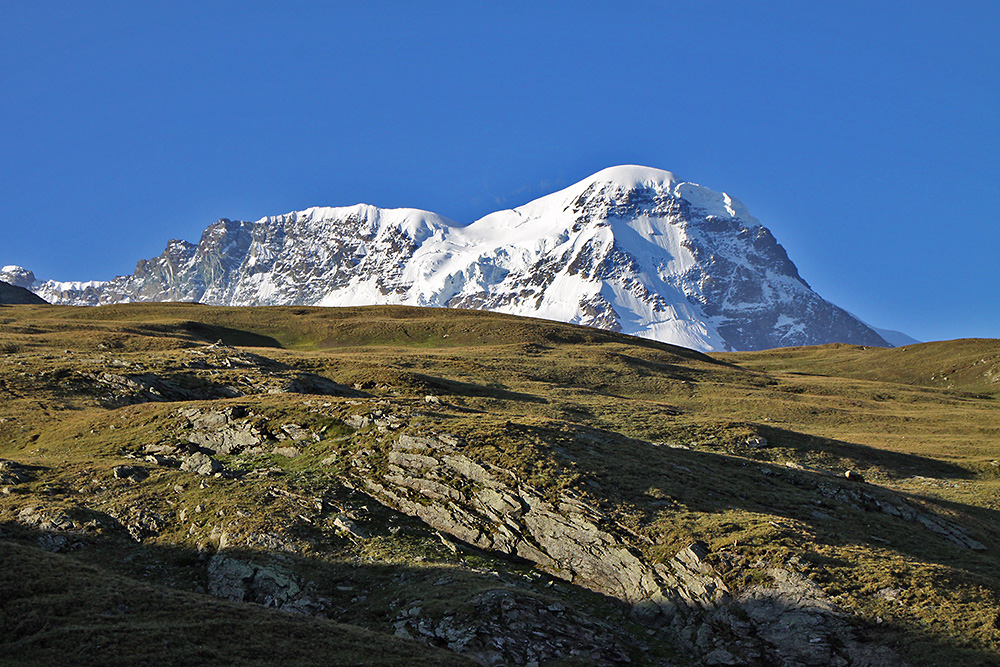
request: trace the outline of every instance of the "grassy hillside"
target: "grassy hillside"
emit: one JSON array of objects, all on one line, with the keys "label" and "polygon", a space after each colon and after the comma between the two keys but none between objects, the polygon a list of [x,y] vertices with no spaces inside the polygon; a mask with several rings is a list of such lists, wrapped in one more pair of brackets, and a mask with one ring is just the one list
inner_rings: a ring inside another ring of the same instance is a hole
[{"label": "grassy hillside", "polygon": [[[429,665],[459,653],[484,665],[494,660],[574,664],[696,664],[738,655],[780,660],[862,662],[878,645],[913,665],[994,664],[1000,656],[1000,523],[1000,359],[1000,341],[982,340],[924,344],[891,350],[839,346],[711,355],[598,330],[489,313],[415,308],[219,308],[190,304],[146,304],[95,308],[12,306],[0,308],[0,460],[0,544],[24,569],[4,579],[3,647],[27,662],[48,658],[119,626],[104,597],[119,589],[142,620],[128,651],[161,641],[177,608],[213,615],[228,630],[198,636],[207,655],[222,656],[249,626],[264,644],[280,636],[293,660],[308,662],[368,636],[390,656],[418,650]],[[704,546],[695,579],[716,581],[728,592],[718,600],[698,599],[676,612],[662,599],[652,607],[601,573],[601,559],[624,557],[649,572],[672,572],[693,542]],[[772,637],[764,630],[761,600],[781,600],[781,582],[795,581],[842,628],[812,637]],[[588,566],[583,551],[558,558],[560,529],[569,540],[596,535],[605,554]],[[99,589],[73,585],[58,610],[46,611],[52,584],[45,573],[65,579],[85,575]],[[201,443],[221,441],[209,450],[219,469],[206,475],[182,467]],[[513,495],[522,505],[502,520],[486,499]],[[325,633],[322,648],[298,655],[311,633]],[[165,654],[178,663],[192,655],[187,644]],[[37,609],[37,624],[17,624],[27,609]],[[542,635],[517,635],[526,618]],[[556,522],[539,529],[539,515]]]},{"label": "grassy hillside", "polygon": [[769,371],[788,370],[798,374],[827,375],[952,390],[995,397],[1000,396],[1000,339],[966,339],[910,345],[897,348],[875,348],[838,344],[804,348],[788,348],[752,354],[736,354],[727,356],[749,368]]},{"label": "grassy hillside", "polygon": [[50,553],[9,540],[0,540],[0,554],[4,563],[0,576],[4,597],[0,607],[5,665],[71,664],[78,665],[185,665],[194,663],[254,665],[293,664],[355,665],[474,664],[450,652],[433,651],[413,642],[401,640],[350,625],[298,615],[276,613],[255,605],[223,601],[119,575],[70,557]]}]

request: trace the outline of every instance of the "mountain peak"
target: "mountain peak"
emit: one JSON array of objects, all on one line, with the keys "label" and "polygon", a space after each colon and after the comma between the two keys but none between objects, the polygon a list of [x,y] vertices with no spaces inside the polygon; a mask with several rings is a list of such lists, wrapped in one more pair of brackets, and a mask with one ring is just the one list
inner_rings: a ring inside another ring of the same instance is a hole
[{"label": "mountain peak", "polygon": [[724,192],[719,192],[692,182],[682,180],[672,172],[655,168],[637,165],[620,165],[603,169],[559,191],[532,201],[515,210],[531,217],[550,207],[569,208],[579,208],[589,203],[598,206],[619,204],[626,200],[636,200],[636,193],[643,192],[649,198],[684,200],[691,207],[705,216],[738,220],[750,225],[760,225],[759,221],[750,214],[746,206],[740,201]]},{"label": "mountain peak", "polygon": [[35,283],[36,279],[32,272],[22,267],[15,265],[8,265],[0,268],[0,279],[14,286],[29,289]]},{"label": "mountain peak", "polygon": [[[837,342],[877,345],[887,344],[875,331],[811,291],[777,240],[734,197],[678,178],[674,173],[633,164],[606,168],[560,191],[462,225],[425,210],[384,209],[365,204],[343,207],[317,207],[249,222],[223,220],[208,227],[197,245],[172,242],[160,257],[138,263],[135,273],[103,283],[34,283],[30,289],[51,301],[83,305],[137,301],[192,301],[220,305],[314,305],[335,306],[389,304],[480,309],[595,326],[703,350],[752,349]],[[30,276],[10,271],[22,283]]]},{"label": "mountain peak", "polygon": [[665,170],[637,165],[619,165],[602,169],[589,177],[582,180],[576,185],[587,185],[595,183],[611,183],[623,189],[634,189],[638,187],[668,187],[674,184],[682,182],[674,173]]},{"label": "mountain peak", "polygon": [[553,206],[563,206],[570,202],[592,197],[617,198],[626,193],[644,189],[672,192],[681,181],[676,175],[669,171],[637,165],[619,165],[603,169],[561,190],[539,198],[515,209],[530,214],[532,210]]}]

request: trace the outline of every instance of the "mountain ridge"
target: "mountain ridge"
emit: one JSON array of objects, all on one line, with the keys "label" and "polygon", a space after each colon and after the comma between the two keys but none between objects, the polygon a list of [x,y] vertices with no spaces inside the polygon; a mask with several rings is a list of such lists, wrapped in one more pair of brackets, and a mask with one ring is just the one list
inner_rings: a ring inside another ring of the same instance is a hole
[{"label": "mountain ridge", "polygon": [[26,286],[53,303],[88,305],[138,301],[195,301],[217,305],[349,305],[390,304],[482,309],[588,325],[669,342],[704,351],[756,349],[835,342],[890,346],[876,330],[814,293],[770,231],[758,222],[738,199],[680,179],[671,172],[632,165],[607,168],[568,187],[515,208],[494,212],[466,225],[419,209],[381,209],[364,203],[346,207],[316,207],[250,222],[222,219],[208,227],[197,244],[174,239],[160,256],[138,262],[134,273],[104,282],[43,282],[19,267],[3,267],[0,278]]}]

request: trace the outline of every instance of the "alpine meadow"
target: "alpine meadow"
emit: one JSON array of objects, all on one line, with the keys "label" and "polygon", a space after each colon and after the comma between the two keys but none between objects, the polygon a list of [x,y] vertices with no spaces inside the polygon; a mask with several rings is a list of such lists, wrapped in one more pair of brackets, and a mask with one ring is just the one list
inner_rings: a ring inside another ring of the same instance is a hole
[{"label": "alpine meadow", "polygon": [[1000,174],[1000,2],[962,2],[457,2],[5,0],[0,14],[0,667],[272,667],[1000,667],[1000,231],[995,212]]},{"label": "alpine meadow", "polygon": [[0,307],[0,448],[4,653],[7,663],[112,664],[210,662],[250,664],[755,664],[994,664],[998,648],[1000,437],[1000,341],[970,340],[880,348],[840,344],[714,355],[603,330],[487,312],[409,307],[229,307],[162,303],[88,307],[13,305]]}]

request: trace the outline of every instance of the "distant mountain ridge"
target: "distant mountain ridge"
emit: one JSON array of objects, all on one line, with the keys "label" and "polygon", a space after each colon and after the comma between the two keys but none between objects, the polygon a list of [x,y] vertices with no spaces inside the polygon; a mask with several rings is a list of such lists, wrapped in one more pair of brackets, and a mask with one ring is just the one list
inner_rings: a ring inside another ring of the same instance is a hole
[{"label": "distant mountain ridge", "polygon": [[702,350],[749,350],[840,342],[878,346],[891,346],[877,331],[819,296],[804,281],[780,244],[735,198],[680,179],[670,172],[639,166],[611,167],[564,189],[510,210],[498,211],[466,225],[417,209],[381,209],[366,204],[337,208],[317,207],[251,222],[222,219],[208,227],[197,244],[173,239],[159,257],[139,261],[134,273],[107,281],[73,282],[38,281],[30,271],[10,265],[0,270],[0,279],[28,288],[53,303],[87,305],[142,301],[195,301],[218,305],[343,305],[398,304],[484,309],[600,327]]}]

